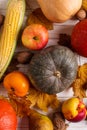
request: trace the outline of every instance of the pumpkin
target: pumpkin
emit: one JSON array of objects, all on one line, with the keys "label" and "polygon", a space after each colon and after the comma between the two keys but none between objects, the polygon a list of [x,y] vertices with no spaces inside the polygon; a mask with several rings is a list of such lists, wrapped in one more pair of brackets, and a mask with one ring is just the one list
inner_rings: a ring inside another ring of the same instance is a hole
[{"label": "pumpkin", "polygon": [[75,25],[72,31],[71,36],[71,45],[75,52],[76,52],[80,55],[84,57],[87,57],[87,19],[85,19],[81,21],[76,24]]},{"label": "pumpkin", "polygon": [[82,0],[37,0],[37,1],[39,4],[41,8],[43,13],[47,18],[53,22],[63,22],[69,19],[77,13],[77,12],[80,8],[82,4]]},{"label": "pumpkin", "polygon": [[50,47],[49,47],[37,53],[33,56],[29,65],[28,74],[30,80],[34,87],[39,90],[45,93],[51,94],[55,94],[60,92],[64,90],[64,89],[69,87],[76,77],[77,71],[78,66],[75,54],[68,48],[63,46],[55,45]]}]

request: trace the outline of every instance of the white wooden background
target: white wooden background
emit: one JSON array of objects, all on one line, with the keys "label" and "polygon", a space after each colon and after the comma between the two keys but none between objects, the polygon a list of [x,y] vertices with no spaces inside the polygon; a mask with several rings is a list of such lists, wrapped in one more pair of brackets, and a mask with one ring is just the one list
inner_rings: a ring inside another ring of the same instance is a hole
[{"label": "white wooden background", "polygon": [[[47,45],[48,46],[53,44],[57,44],[59,35],[59,33],[64,33],[71,34],[72,30],[72,29],[74,26],[78,21],[79,20],[68,20],[67,22],[60,24],[62,23],[53,23],[54,27],[54,29],[50,31],[49,32],[49,41]],[[82,121],[78,123],[69,123],[69,128],[68,126],[67,130],[87,130],[87,121]],[[20,119],[18,117],[18,126],[17,130],[29,130],[29,126],[28,117],[24,117],[26,118]],[[36,8],[40,6],[38,5],[36,0],[28,0],[29,2],[29,7],[27,7],[26,12],[25,19],[25,21],[27,17],[26,16],[29,15],[30,12]],[[73,96],[73,92],[72,89],[69,89],[65,90],[65,91],[58,94],[58,98],[60,98],[60,100],[64,100]],[[0,0],[0,13],[4,15],[5,15],[6,11],[6,7],[8,0]],[[80,56],[76,54],[77,56],[77,60],[79,65],[81,65],[85,63],[87,63],[87,58],[83,57]],[[7,92],[6,91],[3,87],[4,86],[0,86],[0,95],[2,95],[7,96]],[[21,48],[18,48],[15,50],[20,51],[24,49],[22,45]],[[87,106],[87,99],[85,99],[87,98],[83,99],[84,102]]]}]

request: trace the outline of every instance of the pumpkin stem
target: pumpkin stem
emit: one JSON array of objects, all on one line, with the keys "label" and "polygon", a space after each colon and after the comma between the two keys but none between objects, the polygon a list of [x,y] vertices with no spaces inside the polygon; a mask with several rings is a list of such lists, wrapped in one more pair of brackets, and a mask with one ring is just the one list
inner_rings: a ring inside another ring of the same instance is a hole
[{"label": "pumpkin stem", "polygon": [[58,71],[57,70],[54,74],[56,77],[61,78],[61,73]]}]

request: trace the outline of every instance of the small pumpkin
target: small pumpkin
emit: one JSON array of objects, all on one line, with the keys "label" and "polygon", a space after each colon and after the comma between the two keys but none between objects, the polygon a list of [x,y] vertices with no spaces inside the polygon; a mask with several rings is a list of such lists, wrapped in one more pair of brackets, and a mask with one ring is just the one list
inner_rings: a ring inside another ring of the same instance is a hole
[{"label": "small pumpkin", "polygon": [[80,8],[82,4],[82,0],[37,0],[37,1],[39,4],[42,10],[42,11],[47,18],[53,22],[63,22],[69,19],[77,13],[77,12]]},{"label": "small pumpkin", "polygon": [[28,74],[29,78],[31,81],[35,88],[43,92],[50,94],[54,94],[58,93],[62,91],[66,88],[68,88],[76,77],[77,71],[78,66],[75,54],[68,48],[63,46],[56,45],[47,48],[34,55],[29,65],[29,69]]},{"label": "small pumpkin", "polygon": [[75,25],[72,31],[71,36],[71,45],[74,50],[75,51],[80,55],[84,57],[87,57],[87,19],[83,19],[85,20],[80,21],[76,24]]}]

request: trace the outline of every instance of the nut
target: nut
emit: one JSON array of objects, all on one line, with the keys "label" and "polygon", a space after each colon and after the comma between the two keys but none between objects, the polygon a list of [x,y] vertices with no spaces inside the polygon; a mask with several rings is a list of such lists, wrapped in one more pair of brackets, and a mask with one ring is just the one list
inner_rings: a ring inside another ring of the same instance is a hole
[{"label": "nut", "polygon": [[86,11],[83,9],[81,9],[77,12],[76,17],[80,20],[82,20],[86,18]]}]

